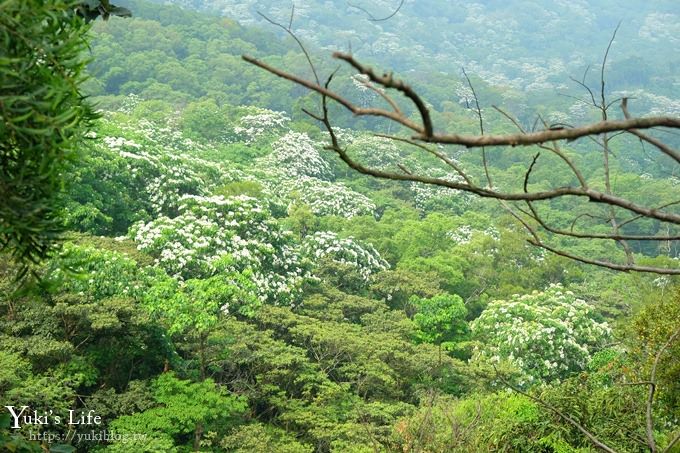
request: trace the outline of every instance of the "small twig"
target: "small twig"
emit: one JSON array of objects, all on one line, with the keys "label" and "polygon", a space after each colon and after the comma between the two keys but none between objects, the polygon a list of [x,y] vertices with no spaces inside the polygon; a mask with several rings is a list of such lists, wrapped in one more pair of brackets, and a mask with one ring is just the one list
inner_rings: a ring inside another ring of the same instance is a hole
[{"label": "small twig", "polygon": [[525,175],[524,180],[523,188],[525,193],[528,193],[528,184],[530,175],[536,163],[538,158],[540,157],[540,152],[534,156],[532,161]]},{"label": "small twig", "polygon": [[653,273],[663,275],[680,275],[680,269],[676,268],[661,268],[649,266],[642,266],[634,264],[620,264],[607,261],[598,260],[581,257],[565,251],[554,248],[540,241],[529,239],[528,242],[535,246],[543,248],[555,254],[581,263],[594,265],[622,272],[629,272],[631,271]]},{"label": "small twig", "polygon": [[405,0],[401,0],[398,6],[392,13],[385,17],[381,18],[377,18],[364,8],[360,6],[353,4],[349,2],[347,3],[350,7],[358,9],[368,15],[370,21],[375,22],[387,21],[396,15],[401,9],[405,2]]},{"label": "small twig", "polygon": [[585,84],[585,74],[584,76],[584,80],[580,81],[572,77],[569,77],[570,79],[571,80],[578,84],[582,87],[588,92],[590,96],[592,101],[592,105],[597,108],[598,108],[597,102],[595,101],[595,97],[593,92],[587,84]]},{"label": "small twig", "polygon": [[409,175],[413,175],[413,172],[407,169],[404,165],[399,163],[398,165],[397,163],[397,167],[403,171],[405,173]]},{"label": "small twig", "polygon": [[449,166],[470,185],[474,185],[469,177],[456,162],[451,159],[443,153],[428,147],[423,144],[407,138],[383,134],[373,134],[377,137],[403,142],[417,147],[437,157]]},{"label": "small twig", "polygon": [[622,22],[619,22],[616,27],[613,33],[605,52],[602,63],[601,72],[601,106],[603,113],[603,120],[606,121],[607,119],[607,106],[605,94],[605,72],[606,64],[610,50],[612,46],[616,36]]},{"label": "small twig", "polygon": [[[474,99],[479,123],[480,135],[484,136],[484,124],[483,117],[480,106],[478,97],[470,78],[469,77],[464,68],[461,68],[464,76],[473,95],[473,99]],[[488,187],[491,188],[493,187],[493,183],[490,174],[485,147],[481,147],[482,155],[482,161],[485,174],[487,181]]]},{"label": "small twig", "polygon": [[503,384],[517,393],[522,395],[530,399],[546,408],[576,428],[585,436],[598,448],[609,453],[616,453],[616,451],[602,442],[582,425],[552,405],[539,398],[532,395],[518,388],[510,383],[500,375],[494,366],[497,377]]},{"label": "small twig", "polygon": [[380,96],[393,108],[394,112],[400,115],[403,115],[403,113],[394,100],[390,97],[382,90],[379,89],[367,81],[359,81],[362,85],[376,93]]},{"label": "small twig", "polygon": [[669,338],[656,354],[650,374],[649,386],[649,390],[646,405],[646,427],[647,441],[651,452],[654,453],[657,451],[656,443],[654,437],[653,404],[654,397],[657,385],[656,378],[657,370],[661,357],[669,346],[680,336],[680,328],[678,328]]},{"label": "small twig", "polygon": [[[626,131],[638,137],[642,141],[652,144],[656,147],[662,152],[673,159],[680,164],[680,152],[670,147],[654,137],[650,136],[639,131],[634,129]],[[631,116],[628,110],[628,98],[624,97],[621,102],[621,108],[626,119],[630,119]]]}]

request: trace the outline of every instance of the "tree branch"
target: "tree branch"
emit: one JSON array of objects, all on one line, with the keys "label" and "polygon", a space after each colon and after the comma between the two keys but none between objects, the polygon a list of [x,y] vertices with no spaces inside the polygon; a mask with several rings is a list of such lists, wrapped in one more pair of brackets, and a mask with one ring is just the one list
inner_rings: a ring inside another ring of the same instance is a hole
[{"label": "tree branch", "polygon": [[[635,129],[632,129],[627,131],[636,136],[642,140],[653,145],[665,154],[673,159],[680,164],[680,152],[674,149],[655,138],[641,132]],[[628,109],[628,98],[623,98],[621,102],[621,108],[623,112],[626,119],[632,119]]]},{"label": "tree branch", "polygon": [[[680,154],[657,139],[644,134],[641,130],[662,127],[680,129],[680,118],[665,116],[633,118],[627,112],[627,99],[621,100],[625,118],[617,120],[610,119],[607,112],[613,103],[606,103],[604,75],[608,55],[616,35],[615,31],[607,48],[600,73],[600,103],[596,102],[594,92],[587,87],[585,79],[575,82],[587,89],[593,105],[602,112],[602,121],[575,127],[561,124],[557,128],[544,123],[544,130],[527,132],[512,116],[495,107],[519,129],[519,133],[485,135],[481,106],[467,74],[463,73],[475,96],[475,105],[480,124],[480,134],[435,133],[429,110],[425,102],[409,85],[387,73],[379,75],[372,68],[357,61],[351,54],[336,52],[332,57],[342,60],[370,80],[365,85],[380,94],[392,109],[362,108],[329,88],[331,78],[322,86],[308,54],[304,51],[316,77],[313,82],[273,67],[254,58],[244,55],[243,59],[277,76],[293,82],[321,95],[323,113],[318,115],[305,110],[307,114],[324,125],[332,141],[327,149],[334,151],[351,169],[363,174],[384,179],[415,182],[444,187],[502,201],[507,210],[509,201],[523,201],[529,203],[531,213],[523,212],[537,222],[541,228],[551,233],[581,239],[607,239],[619,242],[626,253],[627,265],[577,256],[543,243],[534,228],[525,221],[521,221],[533,237],[531,243],[564,257],[614,270],[648,272],[663,274],[680,274],[680,270],[634,265],[632,249],[627,244],[626,240],[663,241],[680,240],[680,235],[667,234],[666,236],[625,234],[620,231],[623,226],[642,218],[680,225],[680,215],[663,209],[676,203],[671,203],[658,208],[642,205],[613,193],[609,175],[609,141],[617,134],[628,132],[653,145],[679,163]],[[415,134],[409,139],[379,134],[375,135],[415,145],[433,155],[455,171],[464,181],[451,181],[405,171],[399,173],[367,167],[352,159],[338,142],[328,116],[328,99],[336,102],[355,115],[383,117],[408,129]],[[578,186],[565,186],[529,192],[529,178],[537,163],[535,158],[526,170],[522,192],[495,190],[491,179],[485,146],[530,146],[534,145],[549,151],[561,159],[571,170],[578,182]],[[610,207],[607,219],[613,231],[608,234],[579,232],[569,231],[549,226],[530,203],[572,196]],[[591,188],[583,174],[571,158],[559,148],[558,142],[562,140],[572,141],[581,138],[594,138],[603,134],[602,141],[595,141],[604,149],[605,185],[604,191]],[[475,183],[458,164],[441,152],[427,147],[423,143],[464,146],[470,148],[481,147],[483,165],[488,184],[485,188]],[[420,117],[419,123],[409,118],[381,88],[397,90],[412,102]],[[636,215],[619,223],[614,208],[624,209]],[[291,33],[290,29],[270,21]],[[517,218],[522,218],[516,213],[510,211]]]},{"label": "tree branch", "polygon": [[246,55],[242,55],[242,59],[247,62],[259,67],[277,76],[288,80],[305,87],[335,101],[357,116],[375,116],[388,118],[418,133],[423,133],[422,127],[400,114],[382,109],[374,108],[361,108],[355,105],[350,101],[333,92],[327,88],[318,84],[280,70],[252,57]]},{"label": "tree branch", "polygon": [[348,2],[348,6],[358,9],[368,15],[370,21],[375,22],[387,21],[396,15],[401,9],[405,2],[405,0],[401,0],[398,6],[392,13],[385,17],[381,18],[377,18],[364,8],[360,6],[352,4],[353,3]]},{"label": "tree branch", "polygon": [[399,79],[395,79],[391,73],[380,76],[375,73],[372,68],[362,65],[350,54],[339,52],[334,52],[333,58],[343,60],[349,64],[362,74],[368,76],[370,80],[386,88],[392,88],[401,92],[414,103],[421,116],[423,126],[422,128],[424,137],[431,137],[433,133],[433,127],[429,112],[424,102],[412,88]]},{"label": "tree branch", "polygon": [[594,265],[618,271],[625,272],[635,271],[638,272],[652,273],[664,275],[680,275],[680,269],[676,268],[662,268],[646,266],[642,266],[634,264],[621,264],[587,258],[578,256],[562,250],[557,249],[534,239],[527,239],[531,244],[545,249],[555,254],[581,263]]},{"label": "tree branch", "polygon": [[669,338],[656,354],[650,375],[648,396],[646,403],[646,426],[647,442],[651,452],[654,453],[657,451],[656,443],[654,437],[653,406],[653,402],[657,384],[656,378],[657,370],[661,357],[669,346],[680,336],[680,328],[678,328]]},{"label": "tree branch", "polygon": [[593,445],[600,449],[609,453],[617,453],[616,451],[602,442],[582,425],[552,405],[520,389],[513,385],[501,376],[496,369],[496,374],[498,378],[503,384],[517,393],[522,395],[530,399],[546,408],[579,430],[584,436],[590,440]]}]

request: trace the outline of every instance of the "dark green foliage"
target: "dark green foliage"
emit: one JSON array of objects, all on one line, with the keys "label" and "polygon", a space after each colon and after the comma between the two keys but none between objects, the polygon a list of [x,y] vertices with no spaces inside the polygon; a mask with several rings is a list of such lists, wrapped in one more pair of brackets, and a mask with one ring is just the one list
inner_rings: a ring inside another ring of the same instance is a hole
[{"label": "dark green foliage", "polygon": [[77,156],[77,146],[81,142],[84,129],[95,116],[80,90],[84,77],[87,42],[84,38],[88,28],[80,18],[73,14],[74,2],[66,0],[10,0],[3,2],[0,11],[0,180],[0,251],[7,252],[24,263],[35,263],[47,256],[62,231],[62,221],[59,217],[59,195],[68,179],[69,162]]},{"label": "dark green foliage", "polygon": [[458,295],[442,294],[428,299],[411,296],[410,303],[416,310],[413,320],[417,328],[416,336],[419,341],[427,342],[437,345],[441,354],[441,348],[454,349],[457,343],[467,340],[469,335],[469,328],[466,320],[467,310],[462,299]]},{"label": "dark green foliage", "polygon": [[[173,449],[173,445],[189,444],[196,448],[201,446],[200,439],[203,431],[227,431],[245,409],[245,403],[240,399],[230,395],[225,389],[215,385],[213,381],[208,379],[197,383],[179,379],[171,372],[162,374],[151,382],[150,389],[153,400],[152,406],[142,412],[122,416],[113,421],[110,426],[113,433],[133,435],[137,433],[148,433],[147,437],[142,440],[114,443],[108,451],[127,452],[132,449],[139,452],[153,452],[161,450],[167,451]],[[193,435],[198,432],[199,442],[194,442]]]}]

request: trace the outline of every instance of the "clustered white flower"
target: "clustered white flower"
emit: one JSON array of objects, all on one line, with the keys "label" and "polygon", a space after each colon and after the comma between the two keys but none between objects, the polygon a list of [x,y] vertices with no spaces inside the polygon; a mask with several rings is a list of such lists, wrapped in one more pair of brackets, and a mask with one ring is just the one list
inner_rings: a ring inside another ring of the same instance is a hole
[{"label": "clustered white flower", "polygon": [[[149,201],[151,213],[156,215],[174,213],[177,209],[181,196],[186,194],[205,195],[219,185],[243,177],[240,172],[228,169],[222,165],[193,156],[204,150],[201,145],[184,138],[180,132],[167,127],[159,127],[145,120],[131,124],[123,124],[118,131],[110,131],[115,133],[136,135],[137,140],[117,135],[104,136],[98,146],[103,146],[116,153],[126,161],[126,167],[138,186],[138,198]],[[102,128],[106,133],[108,127],[112,126],[111,122],[103,119]],[[117,175],[110,175],[111,179]]]},{"label": "clustered white flower", "polygon": [[[98,300],[112,296],[125,297],[141,297],[147,281],[155,273],[150,269],[140,270],[136,262],[124,255],[113,251],[67,243],[56,258],[50,261],[49,279],[61,280],[61,287],[75,293],[93,300]],[[77,272],[82,278],[72,278],[65,269]]]},{"label": "clustered white flower", "polygon": [[672,98],[662,95],[649,92],[642,89],[634,89],[632,90],[616,91],[612,93],[612,96],[635,98],[637,109],[643,111],[648,109],[646,115],[671,116],[675,116],[680,115],[680,99]]},{"label": "clustered white flower", "polygon": [[678,33],[680,33],[680,15],[669,13],[654,12],[647,15],[638,33],[639,36],[654,42],[662,41],[673,44],[679,42]]},{"label": "clustered white flower", "polygon": [[252,144],[262,137],[271,134],[283,131],[284,127],[289,123],[290,119],[284,112],[279,112],[266,109],[257,108],[254,113],[243,116],[238,120],[238,124],[233,129],[237,139],[247,144]]},{"label": "clustered white flower", "polygon": [[[465,205],[470,204],[471,198],[468,193],[458,190],[442,186],[415,182],[411,182],[410,187],[414,197],[414,205],[421,210],[428,210],[430,204],[434,202],[440,203],[448,200],[460,202]],[[434,172],[430,171],[430,176],[451,182],[461,182],[464,180],[458,174],[452,173],[448,173]]]},{"label": "clustered white flower", "polygon": [[130,114],[134,110],[141,100],[138,94],[131,93],[123,100],[122,104],[118,110],[123,113]]},{"label": "clustered white flower", "polygon": [[565,378],[571,373],[585,369],[593,354],[607,343],[612,331],[606,322],[598,322],[595,318],[592,308],[583,300],[577,298],[573,292],[566,290],[559,285],[552,285],[542,293],[536,291],[529,295],[515,295],[508,301],[499,300],[491,302],[479,317],[470,324],[474,337],[480,342],[475,352],[475,359],[489,359],[497,362],[503,359],[513,363],[523,375],[522,380],[529,383],[548,382]]},{"label": "clustered white flower", "polygon": [[458,99],[459,104],[469,107],[474,104],[474,95],[472,90],[468,84],[464,84],[460,82],[454,85],[454,92]]},{"label": "clustered white flower", "polygon": [[264,182],[269,191],[282,199],[287,201],[289,210],[296,203],[302,203],[308,206],[315,215],[322,216],[332,215],[348,218],[360,215],[374,214],[376,206],[369,198],[353,190],[341,183],[330,182],[307,176],[302,176],[295,178],[288,178],[284,177],[274,178]]},{"label": "clustered white flower", "polygon": [[277,304],[294,304],[298,301],[300,286],[308,275],[297,252],[290,233],[282,231],[267,209],[257,199],[245,196],[232,197],[183,195],[178,215],[173,218],[162,216],[148,223],[141,222],[131,229],[131,235],[138,244],[138,249],[148,253],[156,258],[156,263],[177,279],[204,278],[220,273],[247,273],[255,285],[259,301]]},{"label": "clustered white flower", "polygon": [[332,178],[332,172],[329,165],[321,156],[317,149],[318,145],[312,141],[306,133],[289,132],[272,144],[272,153],[263,158],[259,159],[258,163],[260,167],[267,169],[277,169],[283,172],[290,177],[307,176],[315,177],[320,179],[329,180]]},{"label": "clustered white flower", "polygon": [[399,150],[394,141],[385,138],[362,135],[351,140],[348,152],[353,159],[370,168],[382,170],[392,169],[397,170],[397,165],[401,159]]},{"label": "clustered white flower", "polygon": [[341,238],[334,232],[325,231],[323,232],[318,232],[313,235],[306,237],[303,246],[303,252],[305,256],[310,257],[312,261],[317,261],[325,257],[329,257],[334,261],[338,263],[350,266],[355,268],[365,281],[369,281],[373,274],[389,268],[389,264],[384,260],[371,244],[363,244],[351,237],[345,238]]},{"label": "clustered white flower", "polygon": [[487,236],[496,241],[500,240],[500,234],[497,229],[492,226],[490,226],[483,230],[477,230],[469,225],[462,225],[462,226],[453,231],[449,231],[446,235],[454,242],[458,245],[468,244],[472,239],[474,234],[479,234]]}]

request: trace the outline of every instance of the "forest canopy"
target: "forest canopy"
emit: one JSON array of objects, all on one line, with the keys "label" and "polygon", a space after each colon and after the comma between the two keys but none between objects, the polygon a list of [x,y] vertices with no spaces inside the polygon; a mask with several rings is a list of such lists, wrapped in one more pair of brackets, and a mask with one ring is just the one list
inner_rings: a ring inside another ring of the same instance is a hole
[{"label": "forest canopy", "polygon": [[[336,65],[321,57],[350,43],[353,51],[328,88],[360,109],[387,108],[422,126],[419,105],[390,104],[393,87],[421,98],[437,134],[452,130],[466,136],[493,137],[525,132],[562,134],[599,121],[630,121],[618,105],[627,97],[632,119],[678,118],[678,55],[665,44],[675,43],[678,13],[673,1],[635,2],[627,7],[607,1],[569,3],[558,15],[546,2],[373,2],[369,5],[310,1],[294,10],[273,1],[216,1],[14,2],[0,4],[2,139],[0,310],[0,443],[5,451],[219,452],[497,452],[680,451],[680,297],[673,274],[618,271],[588,264],[534,245],[523,221],[537,222],[545,244],[580,257],[657,269],[678,269],[674,158],[635,131],[676,151],[679,142],[670,129],[641,129],[641,124],[554,143],[540,141],[516,148],[437,146],[404,133],[408,125],[372,115],[347,115],[330,100],[242,60],[241,54],[321,87]],[[482,189],[534,194],[579,183],[568,162],[574,163],[590,189],[656,209],[653,216],[622,215],[625,207],[552,196],[537,206],[522,200],[497,201],[461,187],[471,180]],[[44,425],[12,417],[22,411],[47,417]],[[16,282],[27,261],[31,263],[32,285]],[[377,179],[360,168],[407,177]],[[574,237],[544,228],[538,218],[552,229],[604,237]],[[444,184],[424,184],[407,176],[420,175]],[[398,71],[388,78],[377,67]]]}]

